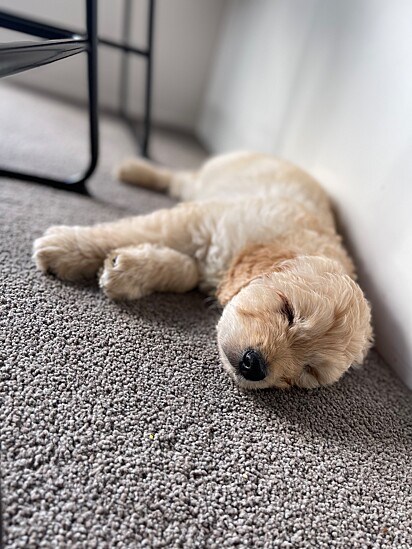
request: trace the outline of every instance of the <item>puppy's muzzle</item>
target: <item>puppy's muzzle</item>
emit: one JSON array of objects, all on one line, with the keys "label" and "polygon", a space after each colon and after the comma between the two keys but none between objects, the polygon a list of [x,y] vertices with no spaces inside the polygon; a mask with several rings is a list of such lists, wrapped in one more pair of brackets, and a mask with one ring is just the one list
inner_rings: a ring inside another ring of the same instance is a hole
[{"label": "puppy's muzzle", "polygon": [[238,364],[236,368],[241,375],[243,377],[247,380],[252,381],[261,381],[266,377],[267,369],[266,363],[261,354],[257,351],[252,349],[253,350],[248,350],[244,353],[242,358]]}]

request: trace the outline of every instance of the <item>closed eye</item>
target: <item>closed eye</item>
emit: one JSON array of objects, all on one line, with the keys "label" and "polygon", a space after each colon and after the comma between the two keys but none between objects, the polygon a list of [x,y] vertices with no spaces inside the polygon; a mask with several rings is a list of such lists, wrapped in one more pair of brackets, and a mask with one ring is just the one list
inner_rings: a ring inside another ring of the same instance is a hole
[{"label": "closed eye", "polygon": [[284,315],[288,322],[289,326],[291,326],[294,322],[295,317],[294,316],[294,312],[292,307],[286,297],[282,295],[282,297],[283,305],[281,310],[281,314]]}]

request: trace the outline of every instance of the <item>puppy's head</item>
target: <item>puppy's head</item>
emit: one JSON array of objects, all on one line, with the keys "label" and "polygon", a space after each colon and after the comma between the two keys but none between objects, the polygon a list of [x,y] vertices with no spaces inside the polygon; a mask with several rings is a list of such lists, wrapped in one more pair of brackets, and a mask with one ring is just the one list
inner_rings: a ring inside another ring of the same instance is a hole
[{"label": "puppy's head", "polygon": [[337,262],[320,257],[304,257],[285,260],[277,271],[255,277],[243,286],[226,305],[217,327],[219,349],[223,364],[239,385],[248,388],[276,387],[283,388],[294,385],[306,388],[312,388],[337,381],[352,364],[361,364],[371,344],[372,334],[370,308],[359,286],[343,270]]}]

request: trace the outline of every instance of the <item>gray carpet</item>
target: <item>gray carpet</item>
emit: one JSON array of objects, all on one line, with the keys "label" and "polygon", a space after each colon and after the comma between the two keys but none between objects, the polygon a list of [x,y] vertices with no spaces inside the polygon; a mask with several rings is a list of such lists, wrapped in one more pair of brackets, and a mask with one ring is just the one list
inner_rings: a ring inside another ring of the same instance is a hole
[{"label": "gray carpet", "polygon": [[[165,197],[115,184],[110,175],[113,164],[133,149],[128,134],[117,121],[106,119],[102,127],[103,145],[101,166],[90,184],[95,196],[91,199],[26,183],[0,180],[1,277],[0,281],[1,441],[2,496],[6,547],[145,547],[218,548],[222,547],[411,548],[412,396],[373,350],[363,368],[349,372],[337,385],[309,392],[305,390],[244,392],[234,385],[220,367],[215,342],[216,311],[196,291],[184,296],[156,295],[132,304],[113,304],[103,297],[95,285],[79,287],[37,274],[30,259],[32,241],[51,224],[97,222],[146,211],[170,203]],[[80,138],[84,112],[3,86],[0,90],[1,163],[48,169],[54,173],[84,159]],[[204,154],[190,142],[158,133],[153,147],[164,162],[197,162]],[[25,113],[15,124],[15,112]]]}]

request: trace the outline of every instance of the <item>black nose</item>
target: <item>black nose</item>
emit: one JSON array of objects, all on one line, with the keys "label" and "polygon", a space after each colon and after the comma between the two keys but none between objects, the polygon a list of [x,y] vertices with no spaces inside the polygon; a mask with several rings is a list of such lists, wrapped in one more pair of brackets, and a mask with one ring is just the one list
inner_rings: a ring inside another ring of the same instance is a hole
[{"label": "black nose", "polygon": [[244,354],[239,364],[239,371],[244,378],[248,380],[255,381],[263,380],[266,376],[266,366],[265,362],[263,358],[258,351],[252,350],[247,350]]}]

